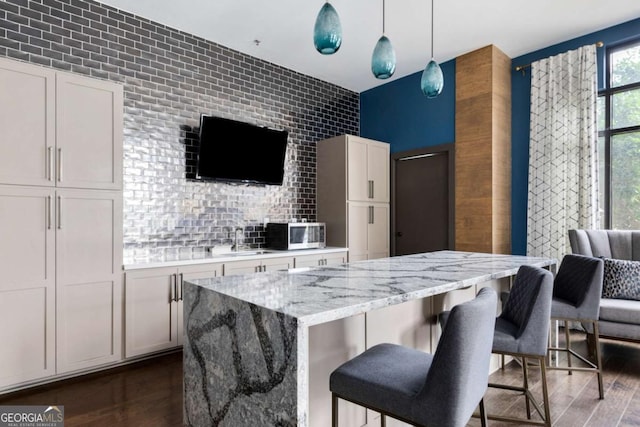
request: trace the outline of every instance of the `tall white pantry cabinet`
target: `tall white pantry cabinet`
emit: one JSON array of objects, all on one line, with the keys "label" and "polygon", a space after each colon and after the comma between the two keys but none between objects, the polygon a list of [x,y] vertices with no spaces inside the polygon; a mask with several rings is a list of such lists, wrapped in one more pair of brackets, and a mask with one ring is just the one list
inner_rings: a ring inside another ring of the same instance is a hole
[{"label": "tall white pantry cabinet", "polygon": [[318,221],[327,222],[327,245],[349,248],[348,256],[349,262],[386,257],[389,257],[389,161],[389,144],[351,135],[342,135],[317,142],[317,213]]},{"label": "tall white pantry cabinet", "polygon": [[122,324],[122,156],[123,91],[121,85],[3,58],[0,63],[0,260],[3,276],[0,287],[0,390],[18,386],[23,383],[115,362],[121,359]]}]

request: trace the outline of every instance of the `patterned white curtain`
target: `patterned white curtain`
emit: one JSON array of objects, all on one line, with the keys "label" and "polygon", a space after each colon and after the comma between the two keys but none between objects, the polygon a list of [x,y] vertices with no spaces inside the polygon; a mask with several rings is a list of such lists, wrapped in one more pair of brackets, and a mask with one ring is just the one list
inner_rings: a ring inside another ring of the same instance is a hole
[{"label": "patterned white curtain", "polygon": [[594,229],[599,227],[598,202],[597,129],[596,116],[597,86],[596,46],[590,45],[532,63],[528,208],[527,255],[553,257],[560,261],[564,255],[571,252],[568,237],[568,230],[574,228]]}]

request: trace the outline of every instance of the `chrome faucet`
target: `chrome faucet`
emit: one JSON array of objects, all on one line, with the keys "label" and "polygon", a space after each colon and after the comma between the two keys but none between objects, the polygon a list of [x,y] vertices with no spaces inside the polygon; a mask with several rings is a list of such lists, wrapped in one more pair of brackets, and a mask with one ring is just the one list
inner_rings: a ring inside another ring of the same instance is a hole
[{"label": "chrome faucet", "polygon": [[240,231],[242,237],[244,231],[242,227],[238,227],[235,229],[234,236],[234,243],[231,248],[232,251],[239,251],[240,246],[238,242],[238,232]]}]

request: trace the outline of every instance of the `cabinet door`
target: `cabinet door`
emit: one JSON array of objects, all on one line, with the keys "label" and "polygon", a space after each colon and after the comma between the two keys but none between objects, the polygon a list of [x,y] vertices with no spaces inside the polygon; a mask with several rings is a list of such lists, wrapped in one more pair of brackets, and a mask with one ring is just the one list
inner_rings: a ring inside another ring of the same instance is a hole
[{"label": "cabinet door", "polygon": [[53,152],[55,145],[55,73],[45,68],[6,59],[0,59],[0,92],[3,100],[0,104],[0,129],[2,129],[2,140],[0,144],[0,158],[2,162],[0,169],[0,183],[53,186]]},{"label": "cabinet door", "polygon": [[347,256],[347,252],[340,252],[338,253],[328,253],[313,255],[303,255],[295,257],[295,268],[308,267],[313,267],[333,265],[337,265],[345,263]]},{"label": "cabinet door", "polygon": [[389,183],[390,179],[389,170],[389,145],[384,143],[369,143],[367,154],[368,158],[367,163],[368,179],[371,183],[371,196],[370,200],[378,202],[389,202]]},{"label": "cabinet door", "polygon": [[91,190],[57,190],[56,195],[56,287],[57,307],[56,326],[57,348],[57,374],[121,360],[122,314],[122,197],[120,192]]},{"label": "cabinet door", "polygon": [[389,256],[389,204],[378,204],[376,205],[371,205],[372,217],[368,226],[368,259],[382,258]]},{"label": "cabinet door", "polygon": [[[343,363],[353,358],[365,350],[365,316],[362,314],[309,327],[309,374],[309,427],[325,427],[331,425],[331,393],[329,387],[329,379],[332,372]],[[340,426],[366,426],[366,409],[361,406],[340,399],[338,413]],[[368,425],[377,427],[381,424],[372,423]],[[388,426],[392,420],[388,418]]]},{"label": "cabinet door", "polygon": [[369,209],[370,205],[365,203],[356,203],[348,202],[348,246],[349,250],[348,255],[349,262],[352,262],[367,259],[368,238],[369,230],[370,211]]},{"label": "cabinet door", "polygon": [[176,316],[174,323],[176,325],[177,337],[177,345],[183,345],[184,330],[183,319],[183,304],[184,280],[204,279],[202,278],[218,277],[222,275],[222,264],[203,264],[201,265],[181,267],[178,270],[178,284],[179,288],[178,293],[178,298]]},{"label": "cabinet door", "polygon": [[290,269],[294,267],[294,257],[282,257],[280,258],[268,258],[262,260],[262,271],[269,271],[286,270]]},{"label": "cabinet door", "polygon": [[261,263],[260,260],[247,260],[243,261],[238,261],[226,262],[224,265],[224,276],[236,275],[243,274],[252,274],[260,271],[261,267]]},{"label": "cabinet door", "polygon": [[152,268],[146,269],[127,271],[125,277],[125,357],[131,357],[171,348],[178,345],[177,327],[174,319],[178,318],[178,308],[176,287],[177,273],[177,268]]},{"label": "cabinet door", "polygon": [[321,255],[303,255],[299,256],[296,256],[294,262],[296,268],[313,267],[317,267],[321,265],[320,261],[323,259]]},{"label": "cabinet door", "polygon": [[14,384],[55,374],[55,238],[51,206],[53,199],[53,189],[6,186],[0,186],[0,263],[3,267],[0,285],[0,337],[0,378],[0,388]]},{"label": "cabinet door", "polygon": [[347,149],[347,167],[348,171],[347,178],[347,196],[348,200],[361,201],[365,201],[369,200],[369,188],[367,167],[368,157],[368,144],[365,140],[352,136],[348,136]]},{"label": "cabinet door", "polygon": [[122,185],[122,149],[123,115],[123,95],[122,86],[111,82],[58,72],[56,76],[56,133],[57,149],[56,153],[57,163],[56,179],[58,187],[120,189]]},{"label": "cabinet door", "polygon": [[326,266],[333,265],[338,265],[343,264],[346,262],[347,258],[347,252],[340,252],[338,253],[331,253],[323,255],[324,261],[325,261],[324,265]]}]

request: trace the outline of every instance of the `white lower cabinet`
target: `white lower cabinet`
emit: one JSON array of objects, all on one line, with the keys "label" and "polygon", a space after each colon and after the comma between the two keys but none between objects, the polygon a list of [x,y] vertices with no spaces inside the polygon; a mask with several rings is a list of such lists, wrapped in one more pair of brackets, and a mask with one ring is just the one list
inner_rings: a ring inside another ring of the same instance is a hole
[{"label": "white lower cabinet", "polygon": [[347,215],[348,219],[348,232],[349,262],[371,259],[389,257],[389,204],[383,203],[375,203],[349,202]]},{"label": "white lower cabinet", "polygon": [[121,237],[113,226],[122,222],[122,208],[121,193],[116,191],[57,189],[56,194],[56,336],[57,374],[65,373],[119,361],[122,357],[122,304]]},{"label": "white lower cabinet", "polygon": [[224,265],[224,276],[247,274],[270,271],[283,270],[294,268],[294,257],[278,257],[276,258],[255,259],[249,260],[244,260],[225,262]]},{"label": "white lower cabinet", "polygon": [[194,266],[159,268],[152,268],[127,271],[125,277],[125,357],[131,357],[168,349],[182,345],[183,337],[183,320],[182,309],[183,281],[187,280],[220,276],[222,269],[220,264],[204,264]]},{"label": "white lower cabinet", "polygon": [[4,244],[0,244],[0,262],[3,267],[0,285],[0,349],[0,388],[23,382],[54,375],[55,371],[55,230],[51,228],[47,213],[54,194],[54,190],[39,187],[21,188],[14,186],[0,186],[0,235]]},{"label": "white lower cabinet", "polygon": [[[331,393],[329,387],[330,373],[343,363],[353,358],[365,350],[365,318],[363,314],[309,327],[309,427],[323,427],[331,425]],[[347,427],[359,427],[366,424],[366,412],[365,408],[340,399],[339,406],[339,425]]]},{"label": "white lower cabinet", "polygon": [[38,187],[0,186],[0,234],[5,244],[0,244],[0,261],[4,267],[0,291],[0,322],[11,327],[0,328],[0,342],[6,343],[0,349],[0,388],[115,362],[121,359],[121,315],[122,299],[121,246],[122,206],[121,193],[117,191],[61,189]]},{"label": "white lower cabinet", "polygon": [[295,268],[324,266],[337,265],[345,263],[347,258],[347,252],[339,252],[337,253],[328,253],[316,255],[301,255],[295,257]]}]

